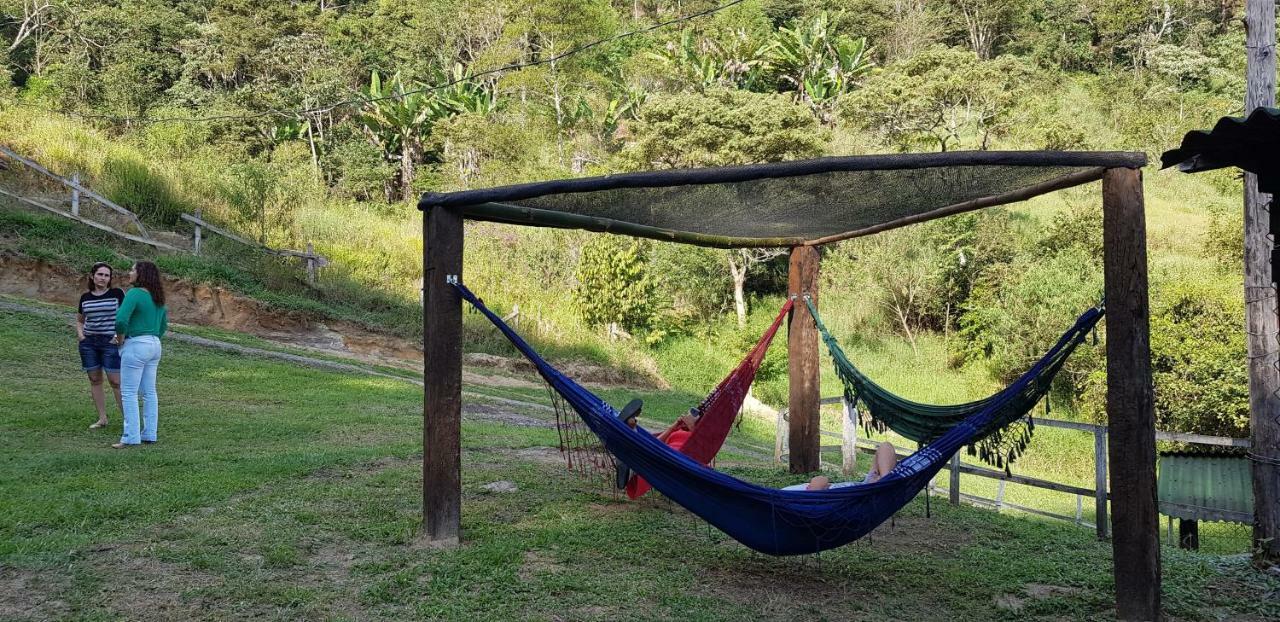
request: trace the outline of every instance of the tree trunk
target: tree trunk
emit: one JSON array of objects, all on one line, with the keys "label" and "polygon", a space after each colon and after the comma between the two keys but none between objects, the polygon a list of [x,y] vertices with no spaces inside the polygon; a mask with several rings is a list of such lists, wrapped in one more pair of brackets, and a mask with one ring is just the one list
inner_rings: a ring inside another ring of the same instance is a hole
[{"label": "tree trunk", "polygon": [[[1272,243],[1268,237],[1271,225],[1268,207],[1272,197],[1258,192],[1256,175],[1246,172],[1244,184],[1245,289],[1250,401],[1251,447],[1256,457],[1253,461],[1254,523],[1254,541],[1259,561],[1280,562],[1280,468],[1276,465],[1280,457],[1280,399],[1276,396],[1280,387],[1280,377],[1275,369],[1278,325],[1272,269]],[[1276,85],[1275,32],[1275,3],[1271,0],[1247,0],[1245,21],[1247,57],[1246,116],[1259,106],[1274,106]]]},{"label": "tree trunk", "polygon": [[728,255],[728,261],[733,283],[733,291],[738,328],[743,328],[746,324],[746,309],[744,289],[748,263],[747,258],[743,257],[740,250],[729,250]]},{"label": "tree trunk", "polygon": [[414,156],[412,142],[407,136],[402,140],[401,159],[401,198],[402,200],[411,198],[413,193],[413,184],[415,173],[415,165],[413,157]]}]

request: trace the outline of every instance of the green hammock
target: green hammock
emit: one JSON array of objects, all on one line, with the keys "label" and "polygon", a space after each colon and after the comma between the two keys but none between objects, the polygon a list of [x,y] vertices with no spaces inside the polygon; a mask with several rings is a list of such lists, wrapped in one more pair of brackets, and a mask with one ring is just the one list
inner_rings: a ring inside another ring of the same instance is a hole
[{"label": "green hammock", "polygon": [[[805,295],[804,300],[832,357],[837,374],[844,388],[844,398],[853,406],[862,405],[859,414],[866,429],[882,432],[889,429],[911,440],[926,444],[939,437],[963,420],[984,409],[999,397],[1000,393],[980,400],[954,405],[929,405],[905,399],[890,392],[870,379],[853,364],[823,323],[819,314],[809,297]],[[994,417],[980,430],[975,443],[969,445],[969,454],[978,456],[982,461],[1007,470],[1009,465],[1025,451],[1035,426],[1029,413],[1051,388],[1052,380],[1082,340],[1090,325],[1053,356],[1045,372],[1032,380],[1021,393],[996,408]],[[1094,326],[1102,315],[1085,313],[1077,323],[1088,320]]]}]

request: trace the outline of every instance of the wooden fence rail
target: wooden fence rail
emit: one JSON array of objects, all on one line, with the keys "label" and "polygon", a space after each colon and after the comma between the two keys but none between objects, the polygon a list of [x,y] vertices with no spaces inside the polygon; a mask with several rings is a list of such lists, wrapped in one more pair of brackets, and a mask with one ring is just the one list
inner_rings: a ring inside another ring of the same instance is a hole
[{"label": "wooden fence rail", "polygon": [[[949,484],[945,489],[930,481],[929,492],[946,493],[953,505],[963,500],[999,510],[1007,508],[1066,521],[1096,529],[1099,540],[1109,538],[1108,500],[1107,426],[1036,417],[1035,426],[1073,430],[1092,434],[1094,438],[1095,481],[1092,489],[961,463],[959,453],[952,457],[949,467]],[[840,449],[842,458],[841,465],[843,473],[853,475],[857,452],[874,454],[877,443],[857,438],[858,424],[858,411],[841,396],[821,399],[820,405],[842,404],[841,432],[820,430],[820,436],[839,439],[842,444],[825,446],[820,449]],[[1004,491],[1007,482],[1076,495],[1076,516],[1071,517],[1004,501]],[[1173,432],[1156,431],[1156,440],[1231,447],[1249,447],[1249,440]],[[994,499],[963,493],[960,486],[961,473],[997,480],[997,493]],[[786,461],[789,428],[786,409],[777,415],[775,438],[775,461]],[[1091,524],[1083,520],[1083,498],[1094,498],[1096,520]]]},{"label": "wooden fence rail", "polygon": [[194,226],[193,243],[193,253],[199,255],[201,250],[203,237],[203,229],[242,244],[254,248],[271,255],[303,259],[306,266],[306,277],[308,283],[314,285],[318,269],[328,265],[329,261],[324,257],[315,253],[313,246],[309,241],[305,251],[300,251],[285,249],[275,249],[235,234],[209,223],[201,218],[198,211],[196,215],[184,213],[179,216]]},{"label": "wooden fence rail", "polygon": [[[116,212],[128,217],[145,240],[151,240],[152,236],[135,213],[117,204],[103,196],[81,185],[78,174],[73,174],[72,178],[68,179],[50,171],[36,162],[24,157],[5,146],[0,145],[0,153],[22,164],[29,169],[66,187],[70,191],[71,209],[71,215],[79,217],[81,199],[82,195],[91,199]],[[39,205],[45,209],[52,209],[47,206]],[[81,218],[80,222],[89,222]],[[10,197],[15,195],[6,192]]]}]

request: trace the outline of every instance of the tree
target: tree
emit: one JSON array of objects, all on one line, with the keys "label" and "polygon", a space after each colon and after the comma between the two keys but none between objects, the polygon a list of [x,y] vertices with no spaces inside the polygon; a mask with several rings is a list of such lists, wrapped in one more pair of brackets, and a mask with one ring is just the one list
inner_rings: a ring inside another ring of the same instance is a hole
[{"label": "tree", "polygon": [[1026,0],[948,0],[949,7],[962,18],[969,46],[979,60],[990,60],[1000,40],[1007,37],[1016,21],[1026,8]]},{"label": "tree", "polygon": [[618,328],[630,331],[647,328],[653,314],[654,280],[649,272],[644,249],[645,241],[610,235],[597,236],[583,247],[576,274],[578,284],[574,292],[574,299],[583,318],[590,327],[606,326],[611,337],[620,335]]},{"label": "tree", "polygon": [[888,67],[864,82],[863,87],[842,101],[841,115],[847,120],[882,133],[886,139],[905,150],[920,146],[933,146],[944,152],[968,143],[979,149],[988,149],[992,138],[1003,133],[1009,128],[1011,114],[1036,77],[1035,69],[1016,57],[1005,56],[989,61],[980,61],[970,53],[956,48],[934,48]]}]

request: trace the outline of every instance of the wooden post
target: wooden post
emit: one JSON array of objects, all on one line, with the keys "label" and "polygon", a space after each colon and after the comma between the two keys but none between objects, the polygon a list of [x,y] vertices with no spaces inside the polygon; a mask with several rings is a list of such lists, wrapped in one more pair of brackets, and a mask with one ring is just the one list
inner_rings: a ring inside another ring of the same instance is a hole
[{"label": "wooden post", "polygon": [[74,172],[71,179],[73,184],[71,190],[71,213],[76,216],[79,216],[80,212],[79,176],[78,172]]},{"label": "wooden post", "polygon": [[1179,542],[1178,546],[1183,549],[1195,551],[1199,549],[1198,530],[1198,521],[1185,519],[1179,519]]},{"label": "wooden post", "polygon": [[[202,227],[198,224],[195,225],[193,244],[193,254],[200,255],[202,240]],[[195,215],[197,219],[202,219],[201,214],[201,208],[197,208]]]},{"label": "wooden post", "polygon": [[776,461],[780,462],[782,457],[786,452],[785,448],[789,446],[788,431],[788,421],[786,408],[778,411],[775,424],[775,452],[774,457]]},{"label": "wooden post", "polygon": [[818,301],[819,250],[812,246],[798,246],[791,249],[789,267],[789,295],[795,297],[796,305],[790,313],[788,330],[789,382],[789,459],[791,473],[806,473],[820,469],[820,382],[818,352],[818,335],[815,323],[802,301],[803,296],[809,295],[816,308]]},{"label": "wooden post", "polygon": [[842,399],[843,418],[842,431],[842,470],[845,475],[853,475],[856,470],[856,448],[858,419],[856,408],[846,399]]},{"label": "wooden post", "polygon": [[1107,408],[1110,435],[1109,452],[1112,497],[1113,561],[1118,617],[1123,620],[1161,620],[1160,591],[1160,551],[1155,470],[1156,465],[1153,388],[1150,355],[1149,312],[1145,221],[1141,170],[1114,167],[1103,174],[1104,271],[1106,304]]},{"label": "wooden post", "polygon": [[314,286],[316,277],[316,260],[314,252],[313,244],[309,241],[306,246],[306,251],[307,255],[306,260],[306,276],[308,284]]},{"label": "wooden post", "polygon": [[460,296],[448,282],[453,279],[461,280],[463,252],[463,220],[459,212],[437,207],[424,212],[424,280],[425,286],[424,331],[423,498],[424,532],[428,542],[448,546],[457,545],[460,540],[461,486],[460,434],[461,420],[461,354],[462,310]]},{"label": "wooden post", "polygon": [[[1258,192],[1256,175],[1246,172],[1244,179],[1244,215],[1246,326],[1249,368],[1250,416],[1254,506],[1254,548],[1260,560],[1280,562],[1280,457],[1280,378],[1276,368],[1277,334],[1280,330],[1280,320],[1277,316],[1277,293],[1273,283],[1271,258],[1272,242],[1267,238],[1271,225],[1268,205],[1273,197]],[[1246,116],[1259,106],[1274,106],[1276,89],[1275,26],[1275,0],[1246,0],[1246,17],[1247,79],[1244,111]]]},{"label": "wooden post", "polygon": [[952,505],[958,505],[960,501],[960,457],[958,452],[952,456],[950,463],[949,496],[949,500]]},{"label": "wooden post", "polygon": [[1095,484],[1095,523],[1098,540],[1104,541],[1109,537],[1108,499],[1108,484],[1107,441],[1105,428],[1098,426],[1094,430]]}]

